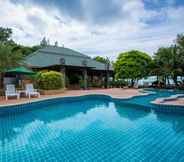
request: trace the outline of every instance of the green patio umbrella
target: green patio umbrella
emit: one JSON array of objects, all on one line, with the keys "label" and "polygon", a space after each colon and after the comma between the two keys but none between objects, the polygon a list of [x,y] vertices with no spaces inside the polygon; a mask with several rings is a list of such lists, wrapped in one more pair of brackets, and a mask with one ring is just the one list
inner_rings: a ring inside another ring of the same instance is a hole
[{"label": "green patio umbrella", "polygon": [[15,74],[16,76],[17,81],[15,82],[19,82],[18,83],[20,86],[22,83],[21,79],[22,81],[22,77],[20,76],[25,75],[32,75],[36,74],[36,73],[29,69],[25,67],[21,66],[19,67],[13,68],[6,71],[5,73],[10,74]]},{"label": "green patio umbrella", "polygon": [[28,75],[32,75],[36,73],[31,70],[25,67],[21,66],[22,67],[18,67],[7,70],[6,73],[12,73],[17,74]]}]

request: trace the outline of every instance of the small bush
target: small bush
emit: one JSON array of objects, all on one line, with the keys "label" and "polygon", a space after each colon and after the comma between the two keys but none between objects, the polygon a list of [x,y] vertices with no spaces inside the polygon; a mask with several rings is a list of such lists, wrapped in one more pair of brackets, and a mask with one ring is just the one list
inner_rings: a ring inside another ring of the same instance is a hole
[{"label": "small bush", "polygon": [[70,85],[75,84],[79,84],[79,82],[81,78],[78,74],[72,74],[74,75],[70,75],[68,76],[69,82],[69,84],[72,84]]},{"label": "small bush", "polygon": [[40,72],[36,75],[35,79],[35,83],[37,87],[37,88],[45,90],[54,90],[63,88],[64,83],[63,85],[63,83],[64,79],[62,74],[59,72],[54,71],[50,71],[48,72]]},{"label": "small bush", "polygon": [[128,82],[124,80],[117,80],[113,81],[110,81],[109,83],[111,87],[115,87],[118,88],[126,86],[128,86]]},{"label": "small bush", "polygon": [[81,79],[79,81],[80,88],[84,89],[85,88],[84,81],[85,80]]},{"label": "small bush", "polygon": [[104,84],[103,81],[99,80],[95,80],[97,81],[93,81],[91,84],[92,87],[97,88],[101,88],[103,85]]}]

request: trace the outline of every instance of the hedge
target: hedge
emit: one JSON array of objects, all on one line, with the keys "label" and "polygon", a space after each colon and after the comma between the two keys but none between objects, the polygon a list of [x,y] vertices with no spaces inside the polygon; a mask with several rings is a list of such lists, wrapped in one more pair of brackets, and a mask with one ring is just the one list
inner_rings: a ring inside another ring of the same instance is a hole
[{"label": "hedge", "polygon": [[63,88],[64,85],[63,82],[64,81],[63,76],[60,72],[52,71],[48,71],[50,72],[40,72],[36,75],[35,80],[36,87],[43,90],[54,90]]}]

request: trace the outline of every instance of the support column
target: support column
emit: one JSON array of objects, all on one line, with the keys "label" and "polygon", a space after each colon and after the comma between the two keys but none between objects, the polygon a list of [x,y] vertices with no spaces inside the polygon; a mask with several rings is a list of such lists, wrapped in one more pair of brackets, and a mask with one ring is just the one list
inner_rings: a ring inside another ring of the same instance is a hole
[{"label": "support column", "polygon": [[0,72],[0,89],[3,89],[3,74],[4,73]]},{"label": "support column", "polygon": [[110,72],[106,71],[105,78],[105,88],[109,88],[109,73]]},{"label": "support column", "polygon": [[115,75],[113,71],[112,76],[112,82],[114,83],[111,84],[111,88],[114,88],[115,84],[114,86],[115,79]]},{"label": "support column", "polygon": [[107,59],[107,63],[105,64],[106,70],[106,74],[105,81],[106,83],[105,82],[106,88],[109,88],[109,74],[110,62],[108,58]]},{"label": "support column", "polygon": [[66,87],[66,68],[63,66],[61,66],[60,71],[63,75],[63,83],[64,85],[63,86],[65,90]]},{"label": "support column", "polygon": [[98,80],[100,80],[102,84],[102,87],[100,88],[104,88],[105,87],[104,76],[103,78],[103,73],[100,73],[100,76],[98,73]]},{"label": "support column", "polygon": [[91,76],[91,82],[93,82],[94,77],[94,73],[92,73]]},{"label": "support column", "polygon": [[87,89],[87,77],[88,79],[87,74],[87,69],[84,69],[83,71],[84,83],[84,89]]}]

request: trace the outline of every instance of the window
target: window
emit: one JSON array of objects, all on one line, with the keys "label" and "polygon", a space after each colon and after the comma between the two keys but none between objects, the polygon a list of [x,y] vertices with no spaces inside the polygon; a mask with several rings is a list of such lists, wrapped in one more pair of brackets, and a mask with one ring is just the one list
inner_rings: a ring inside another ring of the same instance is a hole
[{"label": "window", "polygon": [[60,58],[60,64],[63,65],[65,64],[65,59],[64,58]]}]

